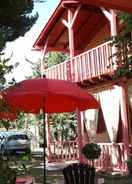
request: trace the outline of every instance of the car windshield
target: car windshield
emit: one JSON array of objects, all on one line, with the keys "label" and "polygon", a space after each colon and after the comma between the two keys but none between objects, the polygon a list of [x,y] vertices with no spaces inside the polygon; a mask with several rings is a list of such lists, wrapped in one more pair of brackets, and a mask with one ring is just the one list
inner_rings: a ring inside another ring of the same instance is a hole
[{"label": "car windshield", "polygon": [[8,138],[8,140],[27,140],[28,139],[27,135],[21,134],[19,135],[13,135]]}]

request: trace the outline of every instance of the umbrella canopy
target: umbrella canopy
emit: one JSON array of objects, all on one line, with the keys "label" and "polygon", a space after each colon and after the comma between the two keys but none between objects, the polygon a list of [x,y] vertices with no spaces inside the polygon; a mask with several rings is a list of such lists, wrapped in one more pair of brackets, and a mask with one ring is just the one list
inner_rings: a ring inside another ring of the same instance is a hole
[{"label": "umbrella canopy", "polygon": [[33,79],[25,80],[19,83],[15,86],[8,89],[4,92],[4,95],[5,99],[11,108],[13,112],[21,112],[19,111],[34,113],[39,113],[41,108],[42,109],[47,113],[51,113],[70,112],[75,111],[77,107],[80,111],[82,111],[86,109],[98,108],[99,106],[98,102],[97,101],[91,94],[86,91],[82,89],[74,83],[67,81],[61,80],[45,79],[47,78],[43,79]]},{"label": "umbrella canopy", "polygon": [[[36,113],[40,112],[40,109],[43,109],[43,112],[49,113],[70,112],[75,111],[78,107],[78,110],[82,111],[86,109],[96,108],[100,107],[96,99],[90,94],[86,91],[82,89],[74,83],[68,81],[48,79],[44,78],[45,79],[33,79],[25,80],[17,84],[17,85],[6,90],[3,94],[5,102],[9,104],[10,109],[14,112],[18,112],[22,111],[25,112]],[[46,174],[45,170],[46,164],[45,157],[46,155],[45,150],[45,145],[44,148],[44,180],[46,184]],[[46,132],[45,125],[45,121],[44,123],[44,146],[46,142],[46,141],[45,132]]]}]

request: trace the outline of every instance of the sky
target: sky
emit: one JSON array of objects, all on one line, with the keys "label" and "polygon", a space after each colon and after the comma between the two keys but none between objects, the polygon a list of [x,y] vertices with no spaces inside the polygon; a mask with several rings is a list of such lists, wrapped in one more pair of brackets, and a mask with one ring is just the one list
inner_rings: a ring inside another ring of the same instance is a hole
[{"label": "sky", "polygon": [[20,63],[17,68],[15,68],[13,73],[7,76],[7,80],[9,80],[13,77],[15,78],[17,82],[25,79],[25,76],[29,76],[32,75],[31,65],[24,59],[26,58],[35,63],[35,62],[39,60],[37,59],[42,57],[42,53],[37,51],[37,52],[31,50],[34,43],[42,30],[44,26],[47,22],[50,17],[57,6],[60,0],[47,0],[47,2],[41,3],[35,3],[34,11],[32,12],[38,12],[39,16],[38,20],[37,21],[34,26],[30,29],[30,31],[26,33],[24,37],[21,37],[16,40],[13,42],[8,42],[6,46],[5,52],[5,56],[8,57],[9,57],[12,55],[10,62],[10,64],[15,64],[13,63],[19,62]]}]

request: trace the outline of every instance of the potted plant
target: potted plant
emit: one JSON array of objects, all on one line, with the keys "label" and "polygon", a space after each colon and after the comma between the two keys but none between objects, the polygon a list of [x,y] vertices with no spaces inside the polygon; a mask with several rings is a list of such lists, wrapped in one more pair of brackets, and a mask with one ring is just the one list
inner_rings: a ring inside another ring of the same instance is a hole
[{"label": "potted plant", "polygon": [[92,165],[94,168],[94,160],[99,158],[99,157],[101,153],[101,149],[99,145],[95,143],[90,143],[86,144],[82,149],[82,152],[87,159],[92,161]]}]

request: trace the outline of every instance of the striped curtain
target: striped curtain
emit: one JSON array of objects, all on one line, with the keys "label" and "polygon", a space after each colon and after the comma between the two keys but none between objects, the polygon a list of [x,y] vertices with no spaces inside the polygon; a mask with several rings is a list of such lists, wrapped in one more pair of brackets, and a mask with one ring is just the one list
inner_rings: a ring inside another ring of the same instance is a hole
[{"label": "striped curtain", "polygon": [[111,142],[116,142],[118,129],[119,125],[119,110],[120,100],[121,88],[118,86],[114,86],[110,89],[105,90],[101,92],[100,91],[98,95],[99,95],[100,102],[103,113],[106,126]]}]

